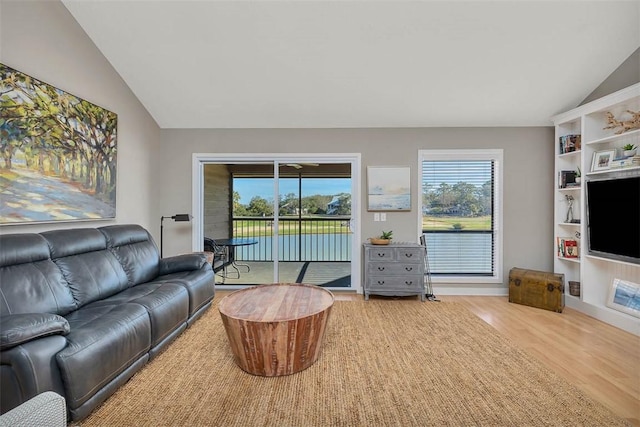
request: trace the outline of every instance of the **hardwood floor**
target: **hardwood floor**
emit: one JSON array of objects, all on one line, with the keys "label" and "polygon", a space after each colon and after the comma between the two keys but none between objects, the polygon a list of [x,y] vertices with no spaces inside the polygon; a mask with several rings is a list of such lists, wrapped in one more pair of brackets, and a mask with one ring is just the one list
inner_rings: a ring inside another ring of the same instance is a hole
[{"label": "hardwood floor", "polygon": [[636,336],[572,309],[566,308],[560,313],[509,303],[507,297],[489,297],[443,296],[440,300],[457,302],[463,305],[558,374],[575,385],[591,397],[605,405],[635,426],[640,426],[640,337]]},{"label": "hardwood floor", "polygon": [[[621,330],[568,307],[561,313],[510,303],[507,297],[461,296],[437,296],[441,300],[462,304],[514,343],[591,397],[603,404],[635,426],[640,427],[640,337]],[[336,292],[334,294],[336,300],[358,300],[364,297],[351,292]],[[425,304],[437,304],[437,302],[425,302]]]}]

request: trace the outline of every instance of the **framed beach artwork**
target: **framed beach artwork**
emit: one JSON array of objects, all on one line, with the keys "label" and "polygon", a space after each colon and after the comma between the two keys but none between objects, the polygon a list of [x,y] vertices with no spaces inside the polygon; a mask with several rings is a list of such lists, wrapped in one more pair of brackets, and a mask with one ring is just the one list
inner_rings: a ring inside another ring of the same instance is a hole
[{"label": "framed beach artwork", "polygon": [[410,167],[367,167],[367,176],[368,211],[409,211],[411,207],[410,176]]},{"label": "framed beach artwork", "polygon": [[640,318],[640,284],[615,278],[610,287],[606,305],[611,308]]},{"label": "framed beach artwork", "polygon": [[0,63],[0,146],[3,155],[0,161],[0,192],[2,199],[0,206],[0,225],[111,219],[116,217],[116,191],[117,115],[105,109]]}]

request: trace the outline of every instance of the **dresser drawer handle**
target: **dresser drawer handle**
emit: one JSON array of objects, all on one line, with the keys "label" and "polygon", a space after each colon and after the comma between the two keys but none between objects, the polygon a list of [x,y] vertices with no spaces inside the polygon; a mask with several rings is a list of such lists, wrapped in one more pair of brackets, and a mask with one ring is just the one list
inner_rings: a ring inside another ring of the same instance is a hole
[{"label": "dresser drawer handle", "polygon": [[411,253],[405,253],[405,256],[408,258],[410,258],[414,255]]},{"label": "dresser drawer handle", "polygon": [[385,267],[379,266],[376,268],[380,271],[384,271],[385,269]]},{"label": "dresser drawer handle", "polygon": [[413,270],[413,267],[405,267],[405,269],[408,273],[409,272]]},{"label": "dresser drawer handle", "polygon": [[379,285],[384,285],[385,281],[383,280],[378,280],[377,283]]},{"label": "dresser drawer handle", "polygon": [[386,254],[384,253],[377,253],[378,257],[385,257]]},{"label": "dresser drawer handle", "polygon": [[407,286],[411,286],[413,285],[413,281],[405,281],[405,283]]}]

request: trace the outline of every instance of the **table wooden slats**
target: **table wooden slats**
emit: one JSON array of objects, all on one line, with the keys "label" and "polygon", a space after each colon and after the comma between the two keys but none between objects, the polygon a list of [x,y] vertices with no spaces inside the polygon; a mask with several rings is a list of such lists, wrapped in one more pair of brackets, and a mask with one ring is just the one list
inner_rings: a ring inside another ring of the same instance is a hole
[{"label": "table wooden slats", "polygon": [[222,299],[218,306],[236,364],[247,373],[263,376],[277,376],[293,374],[309,367],[315,362],[320,354],[323,339],[334,298],[331,292],[318,286],[303,284],[269,284],[256,286],[236,291]]}]

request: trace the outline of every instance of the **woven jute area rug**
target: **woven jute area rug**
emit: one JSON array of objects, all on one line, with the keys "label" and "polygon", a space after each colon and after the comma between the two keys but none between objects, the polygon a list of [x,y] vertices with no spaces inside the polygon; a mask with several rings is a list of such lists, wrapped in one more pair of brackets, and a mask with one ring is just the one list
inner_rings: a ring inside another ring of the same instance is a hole
[{"label": "woven jute area rug", "polygon": [[367,301],[336,301],[333,307],[321,355],[316,363],[304,371],[288,376],[267,378],[247,374],[235,365],[217,307],[217,297],[213,307],[184,333],[164,352],[148,364],[89,417],[76,425],[97,426],[403,426],[627,426],[626,422],[545,367],[531,356],[511,344],[489,325],[456,303],[379,299]]}]

